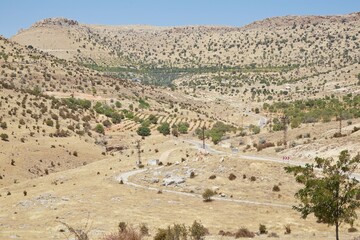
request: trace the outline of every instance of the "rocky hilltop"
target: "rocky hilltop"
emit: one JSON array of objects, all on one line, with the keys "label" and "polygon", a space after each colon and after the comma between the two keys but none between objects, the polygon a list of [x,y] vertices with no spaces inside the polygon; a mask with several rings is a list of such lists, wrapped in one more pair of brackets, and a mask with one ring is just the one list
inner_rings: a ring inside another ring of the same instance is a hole
[{"label": "rocky hilltop", "polygon": [[74,26],[79,25],[78,21],[65,18],[48,18],[41,20],[35,23],[30,27],[33,28],[40,27],[57,26],[63,26],[67,27],[70,26]]}]

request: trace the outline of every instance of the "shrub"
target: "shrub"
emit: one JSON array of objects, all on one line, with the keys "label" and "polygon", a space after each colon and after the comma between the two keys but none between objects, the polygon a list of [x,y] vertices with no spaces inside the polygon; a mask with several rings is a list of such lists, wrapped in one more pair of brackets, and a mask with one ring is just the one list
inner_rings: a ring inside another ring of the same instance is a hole
[{"label": "shrub", "polygon": [[270,142],[265,142],[267,143],[260,144],[256,146],[258,152],[259,151],[260,151],[266,148],[273,147],[275,146],[275,144]]},{"label": "shrub", "polygon": [[232,173],[231,173],[228,178],[230,181],[231,179],[231,181],[236,179],[236,175],[235,175]]},{"label": "shrub", "polygon": [[165,136],[170,134],[170,128],[169,123],[167,123],[165,122],[161,124],[161,125],[156,129]]},{"label": "shrub", "polygon": [[283,234],[291,234],[291,228],[289,224],[288,224],[286,225],[285,226],[285,233]]},{"label": "shrub", "polygon": [[97,124],[94,130],[95,130],[95,132],[102,134],[106,133],[105,132],[104,128],[102,124]]},{"label": "shrub", "polygon": [[278,185],[274,185],[272,189],[272,191],[277,192],[281,191],[280,190],[279,186]]},{"label": "shrub", "polygon": [[128,225],[124,222],[119,222],[118,226],[119,232],[122,232],[126,230],[127,226]]},{"label": "shrub", "polygon": [[47,126],[53,127],[54,125],[54,124],[53,120],[49,119],[47,119],[46,122],[45,122]]},{"label": "shrub", "polygon": [[154,115],[150,114],[152,115],[149,115],[148,119],[150,123],[155,124],[157,124],[158,118]]},{"label": "shrub", "polygon": [[352,131],[351,133],[354,133],[360,130],[360,127],[357,127],[355,126]]},{"label": "shrub", "polygon": [[103,124],[105,127],[109,127],[113,124],[108,120],[105,120],[104,122],[103,120]]},{"label": "shrub", "polygon": [[254,232],[249,231],[247,228],[241,227],[235,234],[235,238],[251,238],[255,237],[255,236]]},{"label": "shrub", "polygon": [[349,233],[357,232],[358,231],[357,228],[353,227],[350,227],[348,230]]},{"label": "shrub", "polygon": [[6,141],[8,141],[8,137],[9,138],[7,134],[4,133],[0,134],[0,136],[1,140]]},{"label": "shrub", "polygon": [[208,178],[211,179],[215,179],[216,177],[216,175],[212,175]]},{"label": "shrub", "polygon": [[147,136],[151,135],[151,131],[149,127],[144,126],[140,126],[137,131],[137,134],[140,136]]},{"label": "shrub", "polygon": [[149,230],[146,224],[141,224],[140,227],[140,232],[142,236],[150,235],[149,234]]},{"label": "shrub", "polygon": [[0,125],[1,128],[5,130],[6,128],[7,130],[7,123],[5,122],[1,122]]},{"label": "shrub", "polygon": [[209,233],[208,229],[204,227],[201,223],[199,223],[196,221],[194,221],[194,222],[190,228],[189,229],[190,234],[193,239],[195,240],[199,240],[203,239],[205,235],[209,234]]},{"label": "shrub", "polygon": [[256,177],[255,176],[251,176],[250,181],[256,181]]},{"label": "shrub", "polygon": [[204,202],[209,202],[213,199],[210,198],[215,195],[215,192],[213,190],[209,189],[205,189],[205,190],[202,195],[202,196],[204,200]]},{"label": "shrub", "polygon": [[154,240],[186,240],[188,234],[185,225],[177,224],[172,225],[174,226],[169,226],[165,229],[163,229],[159,228],[155,236],[154,235]]},{"label": "shrub", "polygon": [[179,123],[178,126],[178,131],[182,134],[186,134],[188,132],[189,124],[184,122],[185,123]]},{"label": "shrub", "polygon": [[141,232],[136,230],[131,227],[127,227],[122,231],[117,232],[119,233],[114,233],[107,235],[102,238],[102,240],[141,240],[143,237],[144,236],[140,233]]},{"label": "shrub", "polygon": [[267,234],[268,232],[265,225],[261,224],[259,226],[259,233],[262,234]]}]

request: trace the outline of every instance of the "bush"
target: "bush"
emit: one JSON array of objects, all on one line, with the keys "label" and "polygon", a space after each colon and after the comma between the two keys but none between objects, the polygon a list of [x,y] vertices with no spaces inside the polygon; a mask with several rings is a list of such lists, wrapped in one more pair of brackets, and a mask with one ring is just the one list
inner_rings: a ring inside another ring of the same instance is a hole
[{"label": "bush", "polygon": [[354,133],[360,130],[360,127],[357,127],[355,126],[352,131],[351,133]]},{"label": "bush", "polygon": [[262,234],[267,234],[268,232],[265,225],[261,224],[259,226],[259,233]]},{"label": "bush", "polygon": [[291,234],[291,228],[289,224],[287,225],[285,225],[285,233],[283,234]]},{"label": "bush", "polygon": [[204,238],[205,235],[209,234],[209,233],[208,229],[204,227],[201,223],[199,223],[196,221],[194,221],[194,222],[190,228],[189,229],[190,234],[192,238],[192,239],[196,240],[200,240]]},{"label": "bush", "polygon": [[137,134],[140,136],[147,136],[151,135],[151,131],[149,127],[144,126],[140,126],[137,131]]},{"label": "bush", "polygon": [[277,192],[281,191],[280,190],[279,186],[278,185],[274,185],[272,189],[272,191]]},{"label": "bush", "polygon": [[231,181],[236,179],[236,175],[235,175],[232,173],[231,173],[228,178],[230,181],[231,179]]},{"label": "bush", "polygon": [[106,235],[101,239],[104,240],[140,240],[144,237],[143,236],[140,231],[138,231],[134,229],[131,227],[126,226],[123,230],[118,232],[119,233],[114,233],[107,235]]},{"label": "bush", "polygon": [[210,189],[205,189],[205,190],[202,195],[202,196],[204,200],[204,202],[209,202],[213,199],[210,198],[215,195],[215,192]]},{"label": "bush", "polygon": [[216,178],[216,175],[212,175],[208,178],[210,179],[211,179],[211,180]]},{"label": "bush", "polygon": [[108,120],[105,120],[104,122],[103,120],[103,124],[105,127],[109,127],[113,124]]},{"label": "bush", "polygon": [[157,130],[165,136],[170,134],[170,127],[169,123],[164,122],[164,123],[161,124],[157,129]]},{"label": "bush", "polygon": [[5,130],[6,128],[7,130],[7,123],[5,122],[1,122],[0,125],[1,128]]},{"label": "bush", "polygon": [[8,137],[9,138],[7,134],[4,133],[0,134],[0,136],[1,140],[6,141],[8,141]]},{"label": "bush", "polygon": [[148,121],[153,124],[157,124],[158,118],[154,115],[151,114],[150,116],[149,114]]},{"label": "bush", "polygon": [[165,229],[163,229],[159,228],[155,236],[154,235],[154,240],[186,240],[187,238],[188,233],[186,228],[185,225],[177,224],[172,225],[174,226],[169,226]]},{"label": "bush", "polygon": [[47,126],[53,127],[54,125],[54,124],[53,120],[49,119],[47,119],[46,122],[45,122]]},{"label": "bush", "polygon": [[185,123],[179,123],[178,126],[178,131],[182,134],[186,134],[188,132],[189,124],[184,122]]},{"label": "bush", "polygon": [[141,224],[140,227],[140,232],[142,236],[146,236],[149,235],[149,230],[147,226],[145,225],[147,224]]},{"label": "bush", "polygon": [[261,144],[260,144],[256,146],[258,152],[259,151],[260,151],[266,148],[272,147],[276,146],[274,145],[276,144],[269,142]]},{"label": "bush", "polygon": [[97,124],[94,130],[96,130],[94,131],[101,134],[105,134],[105,132],[104,128],[102,124]]},{"label": "bush", "polygon": [[239,229],[235,234],[235,238],[251,238],[255,237],[255,236],[254,232],[249,231],[247,228],[242,227],[242,228]]},{"label": "bush", "polygon": [[349,233],[357,232],[358,231],[357,228],[353,227],[350,227],[348,230]]}]

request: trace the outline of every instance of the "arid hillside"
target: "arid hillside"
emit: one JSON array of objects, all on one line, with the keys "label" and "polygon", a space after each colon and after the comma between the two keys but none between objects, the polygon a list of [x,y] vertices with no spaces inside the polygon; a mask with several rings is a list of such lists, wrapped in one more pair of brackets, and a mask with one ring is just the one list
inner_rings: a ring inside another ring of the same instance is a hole
[{"label": "arid hillside", "polygon": [[257,22],[241,27],[192,26],[178,27],[125,26],[104,26],[81,24],[73,20],[61,19],[46,19],[36,23],[32,27],[17,34],[11,39],[24,45],[31,45],[60,57],[89,63],[106,64],[118,66],[124,64],[136,67],[181,67],[196,68],[210,66],[226,67],[307,65],[312,66],[342,66],[359,61],[359,47],[360,13],[355,13],[350,15],[325,17],[311,16],[300,17],[292,16],[272,18]]}]

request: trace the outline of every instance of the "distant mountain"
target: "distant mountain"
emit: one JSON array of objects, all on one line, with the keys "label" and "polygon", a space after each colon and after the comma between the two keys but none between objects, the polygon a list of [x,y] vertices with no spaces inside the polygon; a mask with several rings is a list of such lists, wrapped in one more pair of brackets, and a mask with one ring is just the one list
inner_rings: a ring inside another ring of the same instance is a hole
[{"label": "distant mountain", "polygon": [[81,24],[76,21],[62,18],[55,18],[45,19],[36,23],[28,29],[21,31],[10,39],[24,45],[30,45],[61,58],[77,61],[82,63],[123,67],[131,66],[137,68],[152,67],[159,68],[170,67],[177,68],[220,67],[271,66],[296,65],[332,66],[346,66],[360,61],[359,41],[360,23],[360,12],[347,15],[335,16],[294,16],[276,17],[258,21],[242,27],[200,26],[168,27],[138,26],[110,26]]}]

